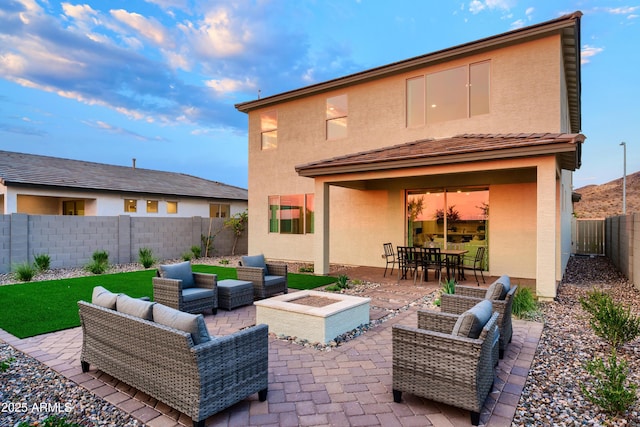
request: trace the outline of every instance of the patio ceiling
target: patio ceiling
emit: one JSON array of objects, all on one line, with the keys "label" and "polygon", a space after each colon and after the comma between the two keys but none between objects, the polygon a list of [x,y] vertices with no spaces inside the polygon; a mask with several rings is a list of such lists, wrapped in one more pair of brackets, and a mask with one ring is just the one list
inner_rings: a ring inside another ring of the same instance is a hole
[{"label": "patio ceiling", "polygon": [[309,177],[365,172],[483,161],[556,155],[560,168],[573,171],[580,167],[581,159],[581,145],[585,139],[584,135],[578,134],[536,133],[538,134],[465,134],[443,139],[427,139],[331,158],[296,166],[296,171],[300,176]]}]

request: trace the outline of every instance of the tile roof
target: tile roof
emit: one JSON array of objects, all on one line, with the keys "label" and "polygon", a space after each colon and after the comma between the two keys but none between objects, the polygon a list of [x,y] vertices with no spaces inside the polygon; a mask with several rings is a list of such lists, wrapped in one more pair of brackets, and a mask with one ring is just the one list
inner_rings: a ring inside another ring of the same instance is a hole
[{"label": "tile roof", "polygon": [[573,170],[580,168],[581,144],[586,138],[581,134],[539,133],[524,133],[520,134],[464,134],[442,139],[427,139],[331,158],[296,166],[299,175],[311,177],[336,173],[344,173],[403,168],[430,165],[446,164],[466,162],[546,155],[558,155],[562,169]]},{"label": "tile roof", "polygon": [[146,169],[112,165],[22,153],[0,151],[0,183],[7,185],[44,187],[127,193],[141,193],[187,197],[244,200],[248,200],[248,190],[241,188],[184,174]]}]

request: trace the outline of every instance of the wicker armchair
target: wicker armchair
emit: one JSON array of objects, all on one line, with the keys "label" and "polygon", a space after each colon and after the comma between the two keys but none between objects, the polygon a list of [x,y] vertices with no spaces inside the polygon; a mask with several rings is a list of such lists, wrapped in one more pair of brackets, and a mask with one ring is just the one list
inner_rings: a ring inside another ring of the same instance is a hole
[{"label": "wicker armchair", "polygon": [[482,288],[467,286],[456,285],[455,290],[455,294],[445,294],[441,295],[441,311],[447,313],[460,314],[472,307],[482,299],[489,299],[493,306],[493,310],[499,314],[497,323],[500,332],[499,343],[499,358],[502,359],[505,351],[512,338],[512,319],[511,314],[514,296],[518,286],[510,286],[510,281],[508,276],[502,276],[487,288]]},{"label": "wicker armchair", "polygon": [[153,286],[153,295],[154,301],[181,311],[192,313],[200,313],[210,309],[214,315],[217,314],[218,301],[217,282],[217,275],[213,274],[197,273],[192,273],[190,261],[169,265],[160,265],[157,273],[159,277],[152,278]]},{"label": "wicker armchair", "polygon": [[237,268],[237,279],[252,282],[254,290],[254,300],[264,299],[280,293],[288,293],[287,268],[287,264],[266,263],[263,255],[255,256],[243,256],[240,264]]},{"label": "wicker armchair", "polygon": [[489,306],[489,319],[482,328],[477,339],[459,335],[456,331],[458,321],[462,316],[434,311],[418,310],[418,328],[399,325],[394,325],[392,331],[393,355],[393,397],[395,402],[400,403],[402,391],[428,399],[471,411],[471,423],[478,426],[481,410],[493,384],[495,375],[494,353],[496,336],[499,332],[496,326],[498,313],[491,313]]}]

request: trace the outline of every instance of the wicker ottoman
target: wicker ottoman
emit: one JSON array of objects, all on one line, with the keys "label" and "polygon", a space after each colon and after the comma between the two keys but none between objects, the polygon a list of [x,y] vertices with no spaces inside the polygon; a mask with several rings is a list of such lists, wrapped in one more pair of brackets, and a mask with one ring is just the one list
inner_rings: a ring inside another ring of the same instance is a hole
[{"label": "wicker ottoman", "polygon": [[218,294],[218,307],[230,310],[237,307],[245,305],[249,305],[253,303],[253,282],[233,279],[220,280],[217,284]]}]

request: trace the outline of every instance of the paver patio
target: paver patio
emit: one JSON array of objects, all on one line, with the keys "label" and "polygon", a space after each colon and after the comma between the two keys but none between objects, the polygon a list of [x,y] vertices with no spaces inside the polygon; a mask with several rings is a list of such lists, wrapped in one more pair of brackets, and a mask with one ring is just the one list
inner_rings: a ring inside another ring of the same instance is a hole
[{"label": "paver patio", "polygon": [[[365,295],[372,298],[371,307],[395,307],[408,306],[407,310],[369,330],[364,334],[329,351],[322,351],[274,338],[269,339],[269,391],[267,402],[259,402],[257,394],[209,418],[206,426],[314,426],[318,425],[353,426],[470,426],[469,412],[404,393],[402,403],[394,403],[391,390],[392,364],[391,330],[393,324],[417,325],[417,306],[409,304],[437,289],[435,281],[414,284],[412,279],[398,282],[395,276],[382,278],[383,269],[355,268],[348,271],[348,277],[381,282],[381,286]],[[191,420],[152,398],[96,370],[82,374],[80,367],[82,333],[80,327],[20,340],[0,329],[0,339],[39,360],[58,372],[135,417],[150,427],[191,425]],[[514,320],[512,342],[498,366],[496,381],[481,414],[481,424],[493,427],[510,426],[542,332],[542,323]],[[204,316],[211,335],[224,335],[255,323],[255,305],[230,310],[218,310],[218,314]],[[382,317],[383,309],[371,308],[371,319]]]}]

